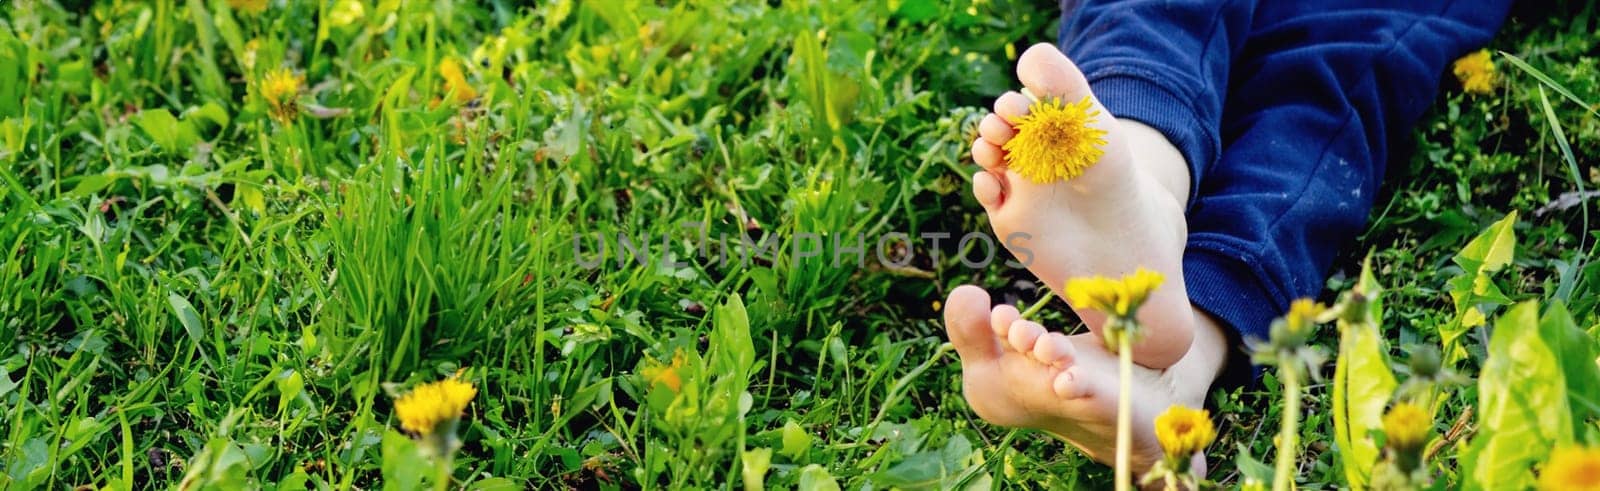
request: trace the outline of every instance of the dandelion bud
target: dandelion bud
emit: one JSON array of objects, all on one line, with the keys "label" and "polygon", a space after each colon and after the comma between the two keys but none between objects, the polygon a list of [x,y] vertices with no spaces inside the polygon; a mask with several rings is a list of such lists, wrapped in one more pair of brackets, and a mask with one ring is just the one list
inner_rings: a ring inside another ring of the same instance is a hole
[{"label": "dandelion bud", "polygon": [[1341,298],[1339,305],[1339,319],[1351,324],[1364,324],[1369,323],[1369,306],[1374,297],[1358,288],[1346,292]]},{"label": "dandelion bud", "polygon": [[1414,376],[1430,379],[1439,375],[1441,368],[1441,356],[1438,349],[1430,345],[1421,345],[1413,349],[1409,362],[1409,366]]}]

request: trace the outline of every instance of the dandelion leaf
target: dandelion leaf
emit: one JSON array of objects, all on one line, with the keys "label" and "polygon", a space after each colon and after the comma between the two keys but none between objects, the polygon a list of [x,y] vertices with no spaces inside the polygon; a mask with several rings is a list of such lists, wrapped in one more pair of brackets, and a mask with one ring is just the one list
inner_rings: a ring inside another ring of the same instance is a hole
[{"label": "dandelion leaf", "polygon": [[1536,303],[1529,301],[1517,305],[1496,320],[1485,363],[1479,378],[1478,431],[1461,458],[1464,484],[1467,489],[1526,489],[1534,484],[1533,466],[1545,460],[1552,447],[1571,442],[1572,428],[1565,379],[1557,355],[1542,338]]},{"label": "dandelion leaf", "polygon": [[1578,422],[1600,419],[1600,365],[1596,365],[1597,355],[1600,351],[1595,338],[1577,326],[1564,302],[1554,301],[1546,310],[1539,323],[1540,336],[1552,349],[1558,359],[1567,386],[1567,398],[1573,421]]},{"label": "dandelion leaf", "polygon": [[1466,356],[1466,352],[1459,339],[1471,328],[1484,324],[1486,312],[1478,305],[1486,303],[1497,305],[1509,304],[1510,300],[1493,282],[1491,276],[1511,263],[1516,246],[1514,229],[1517,213],[1513,211],[1486,229],[1466,245],[1452,260],[1464,272],[1449,280],[1447,285],[1457,315],[1452,322],[1440,327],[1440,335],[1443,342],[1446,365],[1452,365]]},{"label": "dandelion leaf", "polygon": [[1353,323],[1340,319],[1341,339],[1333,384],[1333,403],[1335,430],[1335,442],[1339,449],[1338,455],[1348,483],[1352,489],[1365,489],[1381,450],[1370,435],[1380,429],[1382,414],[1397,385],[1385,355],[1382,339],[1377,327],[1382,318],[1381,287],[1372,275],[1370,257],[1364,264],[1357,288],[1371,298],[1366,307],[1370,310],[1365,317],[1370,323]]}]

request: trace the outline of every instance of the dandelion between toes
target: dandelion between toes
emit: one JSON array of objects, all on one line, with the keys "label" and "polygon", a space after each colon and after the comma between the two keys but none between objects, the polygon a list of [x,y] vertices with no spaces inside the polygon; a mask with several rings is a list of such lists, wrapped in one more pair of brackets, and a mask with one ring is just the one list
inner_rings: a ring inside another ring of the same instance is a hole
[{"label": "dandelion between toes", "polygon": [[998,234],[1029,233],[1036,259],[1028,269],[1050,287],[1065,291],[1069,302],[1093,333],[1068,336],[1021,317],[1012,305],[991,306],[989,294],[974,286],[961,286],[951,293],[945,308],[946,329],[961,358],[965,397],[979,416],[997,425],[1041,429],[1061,437],[1098,461],[1119,464],[1119,487],[1163,462],[1161,477],[1186,482],[1204,472],[1199,449],[1189,450],[1197,466],[1170,457],[1156,433],[1155,418],[1172,406],[1199,408],[1225,361],[1227,341],[1218,326],[1187,303],[1180,262],[1187,233],[1181,204],[1189,189],[1186,163],[1160,133],[1137,123],[1115,120],[1100,104],[1077,67],[1052,45],[1038,44],[1019,57],[1018,77],[1038,102],[1016,91],[998,98],[994,113],[980,122],[980,137],[973,145],[973,158],[983,169],[974,176],[974,191]]}]

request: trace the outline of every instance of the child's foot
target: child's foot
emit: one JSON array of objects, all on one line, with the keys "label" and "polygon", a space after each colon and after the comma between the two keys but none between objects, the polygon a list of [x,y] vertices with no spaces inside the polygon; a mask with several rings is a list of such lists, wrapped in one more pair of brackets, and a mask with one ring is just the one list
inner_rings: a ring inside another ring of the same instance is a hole
[{"label": "child's foot", "polygon": [[[1191,347],[1194,323],[1182,276],[1181,259],[1186,241],[1186,225],[1182,209],[1188,186],[1187,165],[1175,149],[1156,133],[1140,124],[1115,120],[1092,95],[1086,80],[1077,67],[1052,45],[1038,44],[1026,51],[1018,61],[1018,77],[1033,95],[1042,99],[1056,97],[1071,104],[1089,96],[1097,115],[1093,125],[1106,131],[1103,158],[1072,180],[1046,184],[1033,183],[1007,168],[1003,147],[1015,134],[1013,123],[1028,112],[1029,99],[1016,91],[1004,94],[995,102],[995,111],[980,123],[980,135],[972,148],[973,159],[985,169],[974,176],[974,193],[986,210],[996,234],[1037,278],[1059,292],[1070,278],[1098,275],[1116,278],[1144,267],[1161,273],[1166,280],[1144,305],[1138,316],[1145,329],[1144,339],[1133,347],[1133,358],[1139,365],[1164,369],[1179,360]],[[1101,313],[1079,308],[1078,314],[1096,334],[1106,319]]]},{"label": "child's foot", "polygon": [[[991,308],[989,294],[974,286],[962,286],[951,292],[944,310],[947,334],[961,357],[965,399],[982,419],[997,425],[1038,429],[1060,436],[1098,462],[1109,463],[1115,458],[1116,408],[1119,388],[1116,357],[1105,349],[1098,336],[1092,334],[1068,335],[1048,331],[1036,322],[1021,320],[1017,309],[1006,304]],[[1225,360],[1226,340],[1219,330],[1203,317],[1195,338],[1195,348],[1166,371],[1135,367],[1133,382],[1133,469],[1139,476],[1162,456],[1153,433],[1153,419],[1175,403],[1199,408]]]}]

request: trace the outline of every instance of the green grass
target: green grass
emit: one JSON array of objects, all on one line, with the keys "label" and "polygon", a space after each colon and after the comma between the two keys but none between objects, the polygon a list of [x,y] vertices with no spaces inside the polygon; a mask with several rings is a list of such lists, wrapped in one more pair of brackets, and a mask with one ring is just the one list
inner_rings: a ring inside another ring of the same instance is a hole
[{"label": "green grass", "polygon": [[[0,14],[0,353],[0,488],[214,486],[365,488],[400,484],[409,468],[391,401],[407,387],[457,373],[478,386],[453,476],[460,486],[481,488],[734,487],[752,461],[741,450],[771,448],[767,485],[806,488],[829,474],[847,489],[1006,484],[1018,488],[1104,487],[1111,473],[1043,434],[992,427],[975,418],[960,397],[959,365],[944,344],[937,303],[955,285],[974,282],[1017,304],[1038,298],[1021,270],[966,268],[949,240],[936,261],[926,240],[910,244],[916,258],[906,267],[834,266],[832,257],[724,263],[697,257],[695,222],[737,259],[752,252],[738,238],[778,237],[780,250],[807,249],[799,233],[825,231],[847,242],[859,234],[987,231],[987,222],[968,191],[966,151],[989,98],[1011,87],[1011,59],[1020,47],[1051,38],[1056,6],[1047,1],[917,2],[542,2],[535,8],[506,3],[380,2],[351,17],[350,1],[272,1],[261,15],[233,10],[223,1],[73,2],[18,0]],[[1537,213],[1565,193],[1600,189],[1593,155],[1600,155],[1600,24],[1593,7],[1524,7],[1490,47],[1519,57],[1548,77],[1549,119],[1535,78],[1497,56],[1506,84],[1491,97],[1466,96],[1448,79],[1408,161],[1395,163],[1368,232],[1337,266],[1327,298],[1351,285],[1367,250],[1387,291],[1385,332],[1393,349],[1434,341],[1454,314],[1445,282],[1460,271],[1448,259],[1482,228],[1513,210],[1521,211],[1515,262],[1496,277],[1510,297],[1565,300],[1582,326],[1595,326],[1600,284],[1593,199]],[[1269,373],[1258,393],[1219,395],[1222,455],[1241,445],[1256,457],[1270,456],[1278,386]],[[1302,427],[1301,478],[1309,488],[1338,479],[1325,389],[1312,383]],[[572,241],[641,236],[689,266],[581,265]],[[280,65],[306,76],[298,119],[274,121],[255,83]],[[467,60],[469,80],[482,97],[466,105],[450,103],[437,67],[446,56]],[[685,397],[674,399],[639,373],[676,357]],[[1489,335],[1469,332],[1467,368],[1479,365]],[[1213,477],[1232,486],[1239,478],[1233,458],[1215,461]],[[1441,416],[1452,419],[1476,397],[1469,385]],[[1057,303],[1043,318],[1067,326],[1070,315]],[[1447,445],[1439,459],[1446,474],[1459,448]]]}]

